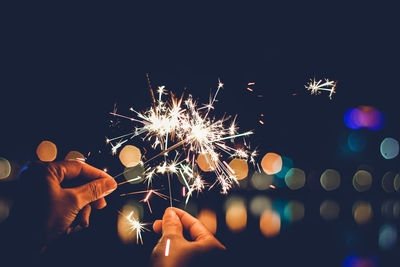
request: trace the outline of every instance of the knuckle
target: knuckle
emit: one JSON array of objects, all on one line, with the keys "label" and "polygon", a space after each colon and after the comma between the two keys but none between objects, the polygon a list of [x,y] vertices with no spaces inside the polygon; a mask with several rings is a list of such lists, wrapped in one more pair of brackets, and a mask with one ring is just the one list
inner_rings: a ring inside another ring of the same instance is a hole
[{"label": "knuckle", "polygon": [[91,202],[92,202],[100,198],[99,189],[100,189],[97,183],[93,182],[89,183],[88,185],[90,196],[90,198]]}]

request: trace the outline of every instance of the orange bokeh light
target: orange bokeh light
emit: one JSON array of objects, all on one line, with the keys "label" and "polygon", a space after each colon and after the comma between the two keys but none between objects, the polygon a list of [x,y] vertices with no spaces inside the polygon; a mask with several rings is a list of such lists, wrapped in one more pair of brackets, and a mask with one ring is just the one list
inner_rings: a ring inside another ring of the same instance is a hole
[{"label": "orange bokeh light", "polygon": [[275,153],[267,153],[263,158],[261,162],[261,166],[264,172],[269,175],[275,174],[281,171],[283,162],[281,156]]},{"label": "orange bokeh light", "polygon": [[272,210],[267,210],[261,215],[260,220],[260,229],[264,236],[269,237],[273,237],[279,234],[280,232],[281,224],[281,220],[279,214]]}]

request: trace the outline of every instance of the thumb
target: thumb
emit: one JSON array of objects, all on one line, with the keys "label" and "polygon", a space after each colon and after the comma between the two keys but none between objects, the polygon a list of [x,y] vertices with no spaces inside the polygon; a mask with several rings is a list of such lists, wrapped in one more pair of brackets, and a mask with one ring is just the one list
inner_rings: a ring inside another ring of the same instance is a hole
[{"label": "thumb", "polygon": [[172,208],[167,208],[164,214],[162,222],[162,228],[163,236],[167,237],[176,236],[183,236],[182,231],[182,225],[180,220],[178,216]]},{"label": "thumb", "polygon": [[110,178],[100,178],[102,179],[97,179],[83,185],[73,188],[69,189],[77,196],[79,209],[82,208],[88,204],[106,196],[113,192],[117,188],[117,184],[114,179]]}]

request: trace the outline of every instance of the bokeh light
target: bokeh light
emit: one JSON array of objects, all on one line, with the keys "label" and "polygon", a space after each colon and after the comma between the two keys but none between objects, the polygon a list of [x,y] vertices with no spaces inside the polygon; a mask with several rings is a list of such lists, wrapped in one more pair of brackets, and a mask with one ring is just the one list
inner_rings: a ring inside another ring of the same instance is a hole
[{"label": "bokeh light", "polygon": [[247,220],[247,213],[246,206],[242,203],[238,202],[234,202],[227,208],[226,213],[225,219],[227,227],[234,233],[239,232],[245,229],[246,228]]},{"label": "bokeh light", "polygon": [[397,140],[393,138],[387,137],[381,142],[380,149],[381,155],[386,159],[392,159],[398,156],[399,152],[399,144]]},{"label": "bokeh light", "polygon": [[215,168],[216,167],[212,165],[214,165],[213,162],[216,162],[212,160],[211,155],[207,153],[205,154],[201,153],[203,154],[199,154],[197,158],[197,164],[202,171],[206,172],[210,172],[214,170]]},{"label": "bokeh light", "polygon": [[262,158],[261,165],[261,166],[263,170],[266,174],[271,175],[275,174],[281,171],[283,162],[281,156],[275,153],[268,153]]},{"label": "bokeh light", "polygon": [[376,257],[375,256],[369,257],[359,257],[354,255],[350,255],[343,260],[343,262],[342,266],[345,267],[376,267],[380,266],[377,261]]},{"label": "bokeh light", "polygon": [[0,223],[1,223],[7,219],[9,215],[11,207],[11,202],[1,196],[0,197]]},{"label": "bokeh light", "polygon": [[252,215],[256,217],[261,216],[261,215],[264,211],[272,208],[272,204],[271,200],[267,197],[263,195],[259,195],[252,198],[251,202],[250,200],[249,208]]},{"label": "bokeh light", "polygon": [[391,193],[395,191],[395,180],[396,174],[393,172],[389,171],[385,173],[382,179],[382,187],[385,192],[390,193]]},{"label": "bokeh light", "polygon": [[124,178],[132,184],[137,184],[145,180],[145,170],[143,165],[141,164],[139,164],[134,167],[129,168],[125,168],[124,173],[123,171]]},{"label": "bokeh light", "polygon": [[272,210],[267,210],[265,211],[264,211],[260,218],[260,230],[263,235],[267,237],[272,237],[276,236],[280,233],[281,225],[281,219],[278,213]]},{"label": "bokeh light", "polygon": [[285,220],[292,223],[295,222],[302,220],[304,218],[305,210],[304,204],[298,201],[291,201],[285,206],[284,211],[284,216]]},{"label": "bokeh light", "polygon": [[302,188],[304,185],[306,180],[306,176],[304,171],[298,168],[292,168],[286,173],[285,178],[285,182],[289,189],[296,190]]},{"label": "bokeh light", "polygon": [[346,111],[344,115],[344,122],[347,127],[351,129],[355,129],[366,128],[373,130],[378,130],[382,128],[384,123],[384,118],[382,113],[377,110],[373,107],[369,106],[360,106],[357,108],[352,108]]},{"label": "bokeh light", "polygon": [[359,170],[354,174],[352,184],[353,182],[353,187],[359,192],[361,192],[368,191],[370,188],[372,184],[372,177],[371,173],[365,170]]},{"label": "bokeh light", "polygon": [[121,211],[118,217],[117,225],[118,235],[121,241],[126,244],[130,244],[137,241],[136,238],[136,230],[132,231],[131,226],[129,222],[126,218],[132,211],[133,213],[133,217],[136,219],[140,220],[143,216],[143,208],[142,204],[138,203],[137,201],[131,200],[128,202],[123,206]]},{"label": "bokeh light", "polygon": [[51,162],[55,160],[57,156],[57,148],[55,144],[50,141],[42,141],[38,146],[36,150],[37,157],[38,157],[40,161],[45,162]]},{"label": "bokeh light", "polygon": [[361,201],[357,201],[353,206],[353,216],[355,221],[359,224],[363,224],[367,223],[371,220],[373,215],[373,211],[371,206],[369,202]]},{"label": "bokeh light", "polygon": [[256,171],[252,176],[250,180],[251,185],[256,189],[259,190],[265,190],[269,188],[273,181],[273,177],[274,176],[263,173],[261,173]]},{"label": "bokeh light", "polygon": [[246,160],[235,158],[229,164],[230,168],[231,167],[234,172],[234,174],[233,175],[237,178],[235,179],[241,180],[247,177],[248,175],[249,168]]},{"label": "bokeh light", "polygon": [[367,139],[364,133],[359,131],[354,132],[350,133],[347,139],[347,143],[350,150],[354,152],[358,152],[363,151],[366,147],[367,143]]},{"label": "bokeh light", "polygon": [[382,216],[388,219],[396,219],[400,218],[400,202],[398,201],[390,200],[386,200],[382,203],[381,208],[381,212]]},{"label": "bokeh light", "polygon": [[126,145],[120,152],[119,154],[119,158],[121,162],[124,166],[129,168],[137,166],[140,163],[141,159],[141,153],[140,149],[134,146],[130,145]]},{"label": "bokeh light", "polygon": [[217,218],[216,214],[213,210],[207,209],[202,209],[199,213],[197,217],[199,221],[203,223],[203,224],[211,233],[216,234],[217,230]]},{"label": "bokeh light", "polygon": [[328,221],[333,220],[338,218],[340,211],[340,207],[338,203],[336,201],[332,200],[325,200],[321,203],[320,208],[320,216],[324,219]]},{"label": "bokeh light", "polygon": [[289,170],[294,167],[294,165],[293,160],[287,157],[283,156],[282,159],[282,168],[280,172],[276,173],[276,176],[282,179],[284,179]]},{"label": "bokeh light", "polygon": [[78,151],[71,151],[65,156],[64,160],[75,160],[84,161],[85,159],[84,155]]},{"label": "bokeh light", "polygon": [[322,187],[327,191],[331,191],[336,189],[340,186],[341,180],[340,173],[337,171],[333,169],[326,169],[322,174],[320,178],[320,182]]},{"label": "bokeh light", "polygon": [[6,159],[2,157],[0,157],[0,179],[4,179],[8,178],[11,173],[11,167],[10,162]]},{"label": "bokeh light", "polygon": [[400,173],[396,174],[396,175],[394,179],[394,188],[398,193],[400,190]]},{"label": "bokeh light", "polygon": [[396,226],[391,224],[385,224],[380,227],[379,232],[379,240],[378,238],[379,247],[383,250],[388,250],[394,248],[397,242],[397,239],[398,235]]}]

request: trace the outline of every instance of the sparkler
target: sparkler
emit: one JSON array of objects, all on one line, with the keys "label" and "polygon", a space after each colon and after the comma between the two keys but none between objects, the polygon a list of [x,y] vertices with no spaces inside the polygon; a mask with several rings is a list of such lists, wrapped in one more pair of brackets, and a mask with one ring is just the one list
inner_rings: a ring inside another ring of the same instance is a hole
[{"label": "sparkler", "polygon": [[335,90],[337,82],[335,81],[331,81],[328,79],[327,79],[316,81],[315,77],[314,79],[311,79],[310,82],[305,85],[305,88],[310,91],[311,91],[311,94],[321,94],[321,91],[326,91],[330,92],[329,97],[331,100],[333,94],[337,92]]},{"label": "sparkler", "polygon": [[[106,143],[111,146],[111,152],[114,156],[124,144],[136,137],[141,138],[144,142],[148,143],[151,150],[145,150],[153,153],[146,159],[146,153],[139,164],[143,167],[144,172],[117,185],[122,185],[133,181],[142,180],[147,183],[148,190],[121,194],[123,196],[138,194],[147,194],[141,201],[147,203],[150,212],[152,212],[149,200],[153,194],[165,199],[169,199],[172,207],[171,177],[176,176],[182,180],[184,184],[183,194],[186,199],[186,204],[194,192],[200,192],[207,188],[211,189],[218,184],[225,195],[238,182],[235,176],[235,172],[223,158],[223,155],[232,158],[238,157],[254,164],[254,159],[257,151],[250,152],[246,143],[240,149],[233,147],[234,139],[251,135],[252,131],[238,133],[235,116],[233,120],[228,116],[218,120],[214,119],[211,114],[217,101],[217,96],[224,85],[219,78],[215,94],[211,94],[207,104],[199,105],[191,95],[176,97],[174,93],[161,86],[155,92],[152,87],[148,75],[147,77],[148,84],[152,99],[151,107],[142,112],[132,108],[128,110],[134,114],[130,116],[117,113],[116,106],[110,114],[116,117],[127,120],[135,124],[134,131],[112,138],[106,138]],[[198,168],[196,160],[199,155],[206,155],[205,160],[215,174],[215,181],[209,184],[205,182],[203,174]],[[151,189],[153,178],[159,175],[168,175],[169,197],[160,193],[158,189]],[[141,232],[145,229],[143,224],[133,218],[131,212],[126,218],[131,225],[132,230],[136,230],[137,238],[142,244]],[[169,245],[169,239],[167,242],[166,255],[168,255]],[[118,174],[115,178],[129,171],[129,167],[125,172]]]},{"label": "sparkler", "polygon": [[[144,226],[148,225],[146,223],[142,223],[137,219],[135,218],[134,213],[132,210],[125,218],[129,223],[130,229],[132,231],[136,231],[136,237],[137,243],[141,242],[142,245],[143,243],[142,237],[141,233],[144,231],[150,231]],[[122,215],[121,211],[120,214]]]},{"label": "sparkler", "polygon": [[[174,93],[166,90],[164,86],[159,86],[156,95],[148,79],[152,100],[152,107],[143,112],[139,112],[130,107],[130,111],[134,113],[135,117],[126,116],[116,113],[116,109],[109,114],[134,122],[138,124],[134,131],[105,141],[111,145],[112,154],[116,154],[119,148],[134,137],[141,135],[145,141],[149,142],[153,151],[160,150],[159,153],[143,163],[147,168],[143,175],[150,186],[153,178],[156,174],[178,175],[183,179],[188,190],[187,197],[194,191],[202,191],[206,186],[196,166],[196,157],[200,154],[208,154],[207,163],[212,166],[216,176],[216,181],[211,187],[217,182],[221,187],[221,192],[226,193],[237,181],[233,171],[228,164],[220,159],[224,153],[231,157],[249,158],[247,150],[240,150],[228,145],[227,141],[253,134],[252,131],[237,134],[237,127],[234,119],[228,127],[226,123],[231,117],[225,117],[217,121],[209,116],[214,107],[218,94],[224,85],[219,79],[216,93],[210,96],[210,102],[200,107],[190,94],[185,100],[183,94],[179,97],[175,97]],[[149,163],[160,157],[165,159],[159,164],[152,167]],[[174,150],[176,152],[173,160],[168,159],[168,153]],[[165,95],[170,95],[169,102],[163,99]],[[121,185],[130,181],[119,183]],[[140,179],[136,177],[131,180]]]}]

